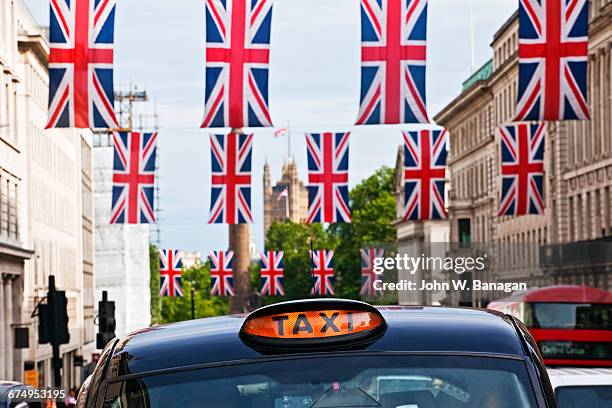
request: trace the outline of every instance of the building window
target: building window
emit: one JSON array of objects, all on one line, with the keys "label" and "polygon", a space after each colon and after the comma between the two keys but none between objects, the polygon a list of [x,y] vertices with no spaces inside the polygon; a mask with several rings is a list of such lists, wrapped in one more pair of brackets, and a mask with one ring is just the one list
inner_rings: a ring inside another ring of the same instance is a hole
[{"label": "building window", "polygon": [[593,205],[593,197],[592,193],[588,192],[586,194],[585,213],[584,217],[586,226],[585,224],[586,229],[585,233],[585,237],[587,240],[592,238],[593,234],[592,227],[592,217],[594,216]]},{"label": "building window", "polygon": [[604,188],[604,198],[605,196],[604,205],[605,222],[604,224],[607,230],[606,236],[612,236],[612,203],[612,190],[609,186]]},{"label": "building window", "polygon": [[458,231],[459,241],[462,246],[467,246],[471,244],[471,222],[469,218],[462,218],[458,220]]},{"label": "building window", "polygon": [[6,178],[3,177],[2,173],[0,173],[0,236],[8,236],[8,196],[6,187],[8,186]]},{"label": "building window", "polygon": [[576,240],[580,241],[583,237],[583,224],[582,220],[584,219],[583,216],[582,195],[577,195],[576,198],[577,203],[576,210],[576,215],[575,219],[576,225]]},{"label": "building window", "polygon": [[605,225],[602,221],[602,215],[601,196],[601,192],[599,189],[594,191],[594,225],[595,229],[594,234],[594,238],[602,237],[605,236]]}]

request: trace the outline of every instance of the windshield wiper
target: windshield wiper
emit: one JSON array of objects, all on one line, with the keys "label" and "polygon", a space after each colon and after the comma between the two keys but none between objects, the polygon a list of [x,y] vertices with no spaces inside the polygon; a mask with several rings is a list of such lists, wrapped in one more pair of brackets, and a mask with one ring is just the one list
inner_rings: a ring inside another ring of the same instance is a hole
[{"label": "windshield wiper", "polygon": [[353,388],[335,388],[332,386],[317,399],[313,403],[309,408],[335,408],[339,407],[354,408],[379,408],[383,406],[380,403],[365,391],[359,387]]}]

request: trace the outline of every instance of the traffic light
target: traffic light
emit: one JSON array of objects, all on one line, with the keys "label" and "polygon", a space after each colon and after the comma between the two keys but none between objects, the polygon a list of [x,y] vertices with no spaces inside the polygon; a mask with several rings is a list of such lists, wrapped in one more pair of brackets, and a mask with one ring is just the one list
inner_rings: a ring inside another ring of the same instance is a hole
[{"label": "traffic light", "polygon": [[107,292],[103,290],[102,295],[102,299],[99,303],[98,323],[99,329],[96,338],[96,347],[99,349],[103,349],[109,341],[115,337],[115,330],[116,326],[115,315],[115,301],[108,301]]},{"label": "traffic light", "polygon": [[46,344],[50,342],[50,331],[49,308],[48,304],[38,304],[38,344]]},{"label": "traffic light", "polygon": [[47,304],[42,303],[37,306],[38,310],[38,344],[45,344],[49,343],[58,345],[70,343],[70,336],[68,326],[69,319],[67,311],[67,299],[64,291],[57,291],[54,287],[47,292]]},{"label": "traffic light", "polygon": [[55,276],[51,274],[48,278],[48,290],[45,304],[42,299],[37,305],[32,315],[33,318],[38,312],[38,344],[45,344],[50,343],[52,350],[51,366],[53,373],[53,386],[60,387],[62,383],[61,373],[62,367],[62,359],[60,353],[60,345],[70,343],[70,336],[68,326],[69,319],[67,308],[67,300],[65,291],[57,291],[55,285]]},{"label": "traffic light", "polygon": [[52,320],[55,324],[55,337],[58,344],[68,344],[70,341],[70,336],[68,326],[69,319],[67,311],[67,299],[64,291],[54,291],[48,293],[48,303],[51,309],[50,312],[54,315]]}]

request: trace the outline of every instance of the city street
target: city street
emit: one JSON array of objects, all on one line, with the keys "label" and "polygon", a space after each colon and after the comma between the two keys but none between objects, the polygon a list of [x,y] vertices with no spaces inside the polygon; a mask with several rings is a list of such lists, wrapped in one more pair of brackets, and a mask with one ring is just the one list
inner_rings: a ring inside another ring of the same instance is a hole
[{"label": "city street", "polygon": [[612,407],[612,0],[307,0],[188,0],[183,2],[100,0],[0,0],[0,407],[227,407],[318,408],[339,407],[448,408],[555,407]]}]

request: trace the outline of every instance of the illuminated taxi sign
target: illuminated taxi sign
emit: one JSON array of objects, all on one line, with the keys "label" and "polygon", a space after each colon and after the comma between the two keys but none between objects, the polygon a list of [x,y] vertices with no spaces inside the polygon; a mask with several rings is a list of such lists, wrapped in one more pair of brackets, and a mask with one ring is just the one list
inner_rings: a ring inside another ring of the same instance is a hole
[{"label": "illuminated taxi sign", "polygon": [[379,311],[371,306],[361,302],[337,300],[330,301],[311,301],[279,303],[259,310],[251,314],[244,323],[241,330],[241,336],[245,341],[263,346],[312,346],[317,344],[330,345],[347,342],[357,342],[381,333],[385,327],[385,322]]}]

